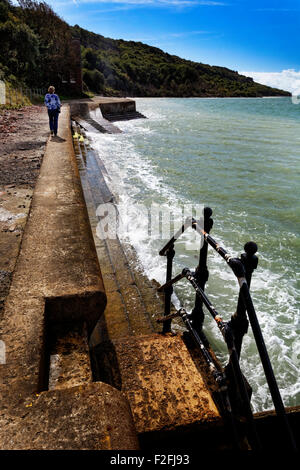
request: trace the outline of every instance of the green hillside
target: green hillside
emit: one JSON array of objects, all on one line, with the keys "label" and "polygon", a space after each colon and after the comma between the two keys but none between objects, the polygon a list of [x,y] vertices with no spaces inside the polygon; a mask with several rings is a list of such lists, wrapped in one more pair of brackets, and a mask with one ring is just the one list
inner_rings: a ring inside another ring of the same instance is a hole
[{"label": "green hillside", "polygon": [[157,48],[138,42],[110,39],[83,29],[77,25],[72,28],[72,34],[76,37],[80,38],[82,46],[82,60],[84,81],[89,88],[100,93],[133,96],[157,96],[190,97],[194,96],[221,97],[238,96],[249,97],[262,96],[291,95],[287,92],[255,83],[251,78],[246,77],[226,68],[198,63],[182,59],[176,56],[170,55]]},{"label": "green hillside", "polygon": [[124,96],[163,96],[186,97],[200,96],[215,97],[241,96],[250,97],[255,96],[290,95],[289,93],[258,84],[252,80],[226,68],[207,65],[186,60],[168,54],[157,48],[138,42],[110,39],[83,29],[78,26],[71,27],[54,12],[46,3],[33,0],[18,0],[19,6],[14,6],[10,0],[0,0],[0,78],[10,82],[38,88],[48,87],[50,83],[68,95],[69,90],[64,90],[62,84],[63,78],[68,76],[74,59],[74,52],[70,46],[72,37],[79,38],[81,42],[83,74],[85,91],[91,91],[105,95]]}]

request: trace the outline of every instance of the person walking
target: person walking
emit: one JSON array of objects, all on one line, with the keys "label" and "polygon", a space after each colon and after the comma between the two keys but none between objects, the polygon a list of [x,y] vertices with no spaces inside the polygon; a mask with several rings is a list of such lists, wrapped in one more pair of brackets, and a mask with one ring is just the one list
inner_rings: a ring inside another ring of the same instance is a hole
[{"label": "person walking", "polygon": [[50,131],[52,136],[56,136],[57,135],[58,125],[58,116],[60,112],[61,104],[59,97],[55,92],[55,87],[51,85],[48,89],[48,93],[45,96],[44,102],[48,110],[49,120]]}]

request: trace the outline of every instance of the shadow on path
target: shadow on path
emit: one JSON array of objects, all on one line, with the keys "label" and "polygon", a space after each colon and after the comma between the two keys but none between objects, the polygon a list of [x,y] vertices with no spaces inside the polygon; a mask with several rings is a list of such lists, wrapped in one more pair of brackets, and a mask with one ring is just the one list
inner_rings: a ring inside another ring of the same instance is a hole
[{"label": "shadow on path", "polygon": [[58,136],[52,136],[51,138],[51,142],[52,141],[56,142],[61,143],[66,141],[67,140]]}]

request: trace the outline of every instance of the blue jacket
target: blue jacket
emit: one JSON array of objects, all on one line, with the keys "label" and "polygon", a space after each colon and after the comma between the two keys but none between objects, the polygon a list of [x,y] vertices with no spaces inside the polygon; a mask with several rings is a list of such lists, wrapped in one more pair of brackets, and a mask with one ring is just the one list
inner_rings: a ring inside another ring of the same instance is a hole
[{"label": "blue jacket", "polygon": [[61,104],[58,95],[54,94],[47,93],[44,100],[46,107],[47,105],[48,110],[56,110],[60,111]]}]

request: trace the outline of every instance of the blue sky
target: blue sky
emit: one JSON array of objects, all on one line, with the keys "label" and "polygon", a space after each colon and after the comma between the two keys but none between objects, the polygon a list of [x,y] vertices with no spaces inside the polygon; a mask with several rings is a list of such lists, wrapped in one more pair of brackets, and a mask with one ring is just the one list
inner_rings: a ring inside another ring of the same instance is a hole
[{"label": "blue sky", "polygon": [[139,41],[158,47],[169,53],[188,59],[213,65],[225,66],[231,69],[256,74],[260,81],[273,80],[280,84],[281,74],[286,88],[291,88],[290,80],[300,80],[300,0],[218,0],[214,1],[182,0],[46,0],[60,16],[72,25],[77,24],[84,28],[111,38]]}]

